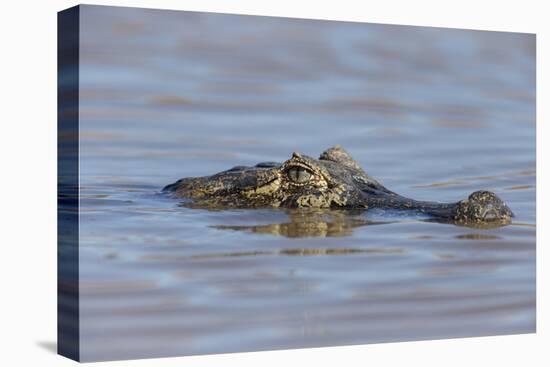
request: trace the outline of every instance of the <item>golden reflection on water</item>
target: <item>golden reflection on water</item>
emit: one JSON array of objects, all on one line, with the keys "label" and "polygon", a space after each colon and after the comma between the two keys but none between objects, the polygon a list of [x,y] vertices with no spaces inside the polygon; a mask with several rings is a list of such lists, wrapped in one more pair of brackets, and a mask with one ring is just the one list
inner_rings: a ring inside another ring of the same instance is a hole
[{"label": "golden reflection on water", "polygon": [[216,253],[188,256],[147,255],[139,258],[144,261],[167,262],[175,262],[193,260],[239,257],[260,256],[315,256],[326,255],[330,256],[335,255],[374,254],[388,255],[395,254],[402,254],[406,251],[401,248],[383,248],[379,247],[361,248],[289,248],[273,251],[254,251],[228,252]]},{"label": "golden reflection on water", "polygon": [[[275,223],[244,225],[234,225],[218,224],[208,226],[215,229],[238,231],[259,234],[265,234],[281,236],[290,238],[311,237],[340,237],[351,236],[354,230],[361,227],[396,223],[397,220],[388,220],[393,217],[400,222],[407,222],[407,216],[415,213],[404,213],[398,210],[385,210],[386,220],[365,219],[367,210],[347,210],[321,209],[289,209],[284,212],[288,215],[288,221]],[[496,221],[488,222],[456,223],[437,218],[418,218],[413,216],[408,218],[413,221],[448,224],[480,230],[487,230],[507,226],[509,222]],[[491,235],[475,234],[458,236],[460,239],[475,236],[487,238],[496,238]],[[211,209],[215,211],[223,211],[223,209]],[[192,204],[184,206],[192,208]]]},{"label": "golden reflection on water", "polygon": [[251,225],[212,225],[211,228],[227,230],[241,231],[255,233],[277,235],[291,238],[302,237],[331,237],[348,236],[352,235],[354,229],[362,226],[382,224],[391,222],[385,221],[378,221],[368,220],[360,216],[361,211],[350,211],[328,210],[313,209],[311,210],[289,210],[285,212],[288,214],[288,222]]},{"label": "golden reflection on water", "polygon": [[458,239],[475,240],[494,240],[499,239],[502,237],[495,235],[491,234],[475,233],[467,233],[469,234],[458,235],[454,237]]}]

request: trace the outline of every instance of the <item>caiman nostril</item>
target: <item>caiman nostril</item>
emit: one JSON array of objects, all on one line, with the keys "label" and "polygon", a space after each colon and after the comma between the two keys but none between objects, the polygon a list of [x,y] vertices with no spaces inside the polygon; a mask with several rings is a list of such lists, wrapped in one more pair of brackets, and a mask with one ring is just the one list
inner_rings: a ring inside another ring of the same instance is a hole
[{"label": "caiman nostril", "polygon": [[486,220],[493,220],[498,219],[498,215],[496,211],[493,209],[489,209],[491,210],[486,210],[483,214],[483,218]]}]

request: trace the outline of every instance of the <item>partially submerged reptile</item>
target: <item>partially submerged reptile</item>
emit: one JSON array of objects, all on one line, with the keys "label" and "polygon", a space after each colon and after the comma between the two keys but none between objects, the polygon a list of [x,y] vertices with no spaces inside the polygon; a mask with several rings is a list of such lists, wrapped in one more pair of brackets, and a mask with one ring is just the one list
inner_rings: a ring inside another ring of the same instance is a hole
[{"label": "partially submerged reptile", "polygon": [[331,208],[367,210],[371,208],[410,210],[425,214],[437,220],[459,224],[473,225],[483,223],[508,224],[514,215],[505,203],[495,194],[489,191],[477,191],[469,195],[467,199],[452,203],[443,203],[410,199],[391,191],[367,174],[351,156],[347,151],[338,145],[324,151],[318,159],[294,152],[291,158],[283,163],[265,162],[252,167],[246,166],[237,166],[211,176],[181,179],[174,183],[166,186],[162,191],[172,193],[175,197],[191,199],[195,207],[221,208],[229,207],[240,208],[279,207],[292,208]]}]

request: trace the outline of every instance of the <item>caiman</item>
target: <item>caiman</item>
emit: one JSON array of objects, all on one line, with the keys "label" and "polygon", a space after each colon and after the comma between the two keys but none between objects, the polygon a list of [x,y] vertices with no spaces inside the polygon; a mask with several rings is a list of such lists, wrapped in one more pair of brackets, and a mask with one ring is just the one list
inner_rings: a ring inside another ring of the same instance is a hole
[{"label": "caiman", "polygon": [[440,221],[466,225],[479,223],[508,224],[514,215],[507,205],[493,192],[484,190],[471,193],[468,198],[457,202],[447,203],[415,200],[398,194],[388,189],[366,173],[347,151],[337,145],[324,151],[318,159],[294,152],[290,159],[282,163],[265,162],[252,166],[237,166],[210,176],[181,179],[167,186],[162,190],[178,198],[191,199],[194,207],[219,208],[251,208],[272,207],[297,208],[369,209],[376,208],[415,211]]}]

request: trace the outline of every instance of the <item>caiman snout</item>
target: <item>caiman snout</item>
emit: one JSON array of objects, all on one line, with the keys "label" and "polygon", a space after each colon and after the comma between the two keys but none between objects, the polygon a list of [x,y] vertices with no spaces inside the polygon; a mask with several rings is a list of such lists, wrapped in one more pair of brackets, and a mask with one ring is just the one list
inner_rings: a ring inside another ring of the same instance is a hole
[{"label": "caiman snout", "polygon": [[468,199],[460,201],[457,205],[454,219],[460,222],[468,223],[483,222],[489,222],[496,221],[505,223],[509,222],[514,215],[512,211],[508,207],[495,193],[483,190],[481,191],[477,191],[469,195]]}]

